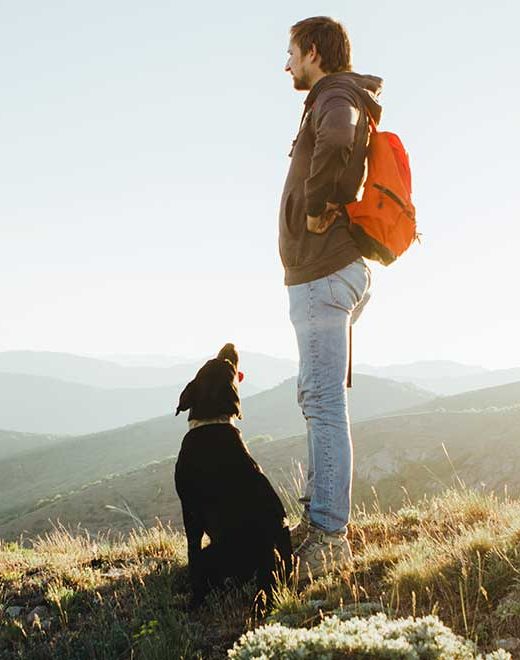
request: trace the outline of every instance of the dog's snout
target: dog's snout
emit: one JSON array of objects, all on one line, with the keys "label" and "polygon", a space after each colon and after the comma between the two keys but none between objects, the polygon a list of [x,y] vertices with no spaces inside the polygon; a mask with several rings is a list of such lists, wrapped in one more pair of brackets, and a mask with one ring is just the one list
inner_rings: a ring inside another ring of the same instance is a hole
[{"label": "dog's snout", "polygon": [[234,344],[232,343],[226,343],[221,349],[218,354],[217,359],[226,359],[233,363],[237,367],[239,359],[238,353]]}]

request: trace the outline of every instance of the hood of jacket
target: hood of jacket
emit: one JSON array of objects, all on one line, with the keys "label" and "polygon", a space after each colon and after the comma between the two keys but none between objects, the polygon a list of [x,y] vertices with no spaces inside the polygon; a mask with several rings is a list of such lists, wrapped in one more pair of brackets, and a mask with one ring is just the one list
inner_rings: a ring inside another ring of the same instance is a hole
[{"label": "hood of jacket", "polygon": [[367,110],[377,125],[379,123],[382,113],[382,107],[378,101],[378,97],[382,89],[383,83],[382,78],[376,76],[365,74],[360,74],[353,72],[339,72],[326,75],[315,84],[305,99],[305,110],[308,111],[314,103],[318,95],[321,91],[335,88],[352,91],[357,97],[361,99]]}]

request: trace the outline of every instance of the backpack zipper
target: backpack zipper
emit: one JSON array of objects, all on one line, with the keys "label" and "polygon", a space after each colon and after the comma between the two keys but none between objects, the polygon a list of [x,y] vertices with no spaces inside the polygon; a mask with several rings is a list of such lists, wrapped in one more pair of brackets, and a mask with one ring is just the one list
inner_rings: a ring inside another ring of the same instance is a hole
[{"label": "backpack zipper", "polygon": [[382,185],[374,182],[373,186],[381,192],[385,194],[398,204],[409,217],[412,217],[413,214],[411,214],[407,206],[401,198],[395,193],[393,191]]}]

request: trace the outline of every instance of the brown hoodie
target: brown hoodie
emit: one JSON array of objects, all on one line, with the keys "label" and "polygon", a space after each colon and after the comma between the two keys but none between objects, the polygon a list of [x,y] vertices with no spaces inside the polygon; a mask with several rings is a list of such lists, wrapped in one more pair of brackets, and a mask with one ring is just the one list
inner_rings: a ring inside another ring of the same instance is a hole
[{"label": "brown hoodie", "polygon": [[[296,285],[324,277],[344,267],[362,256],[348,230],[348,217],[344,214],[323,234],[310,233],[306,227],[306,215],[317,216],[323,211],[327,202],[347,203],[355,199],[364,177],[368,131],[367,110],[378,124],[381,114],[381,107],[375,98],[382,88],[382,80],[374,76],[364,76],[351,72],[341,72],[327,75],[316,83],[305,100],[304,118],[290,154],[292,159],[282,195],[279,220],[279,249],[285,272],[285,285]],[[346,109],[351,105],[361,110],[353,143],[349,136],[348,125],[350,114]]]}]

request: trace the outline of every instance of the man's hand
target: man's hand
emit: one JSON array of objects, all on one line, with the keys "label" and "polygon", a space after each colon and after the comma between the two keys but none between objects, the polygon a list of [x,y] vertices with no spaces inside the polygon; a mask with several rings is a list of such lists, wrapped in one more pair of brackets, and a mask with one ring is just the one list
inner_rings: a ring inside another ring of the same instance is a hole
[{"label": "man's hand", "polygon": [[313,233],[320,234],[324,234],[327,230],[341,214],[340,204],[327,202],[325,210],[321,214],[320,216],[315,217],[307,215],[307,230]]}]

